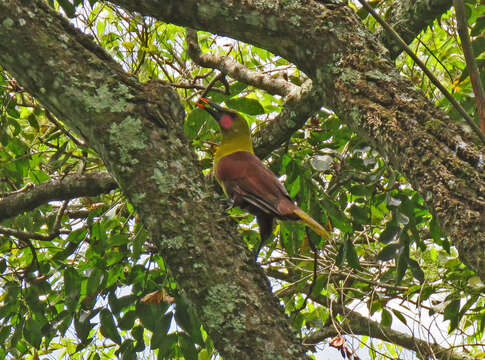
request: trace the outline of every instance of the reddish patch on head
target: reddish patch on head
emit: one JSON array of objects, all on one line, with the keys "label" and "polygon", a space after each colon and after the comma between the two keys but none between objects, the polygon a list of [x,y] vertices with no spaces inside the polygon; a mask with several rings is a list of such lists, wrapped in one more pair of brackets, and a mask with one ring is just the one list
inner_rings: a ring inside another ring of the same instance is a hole
[{"label": "reddish patch on head", "polygon": [[221,128],[227,131],[229,130],[234,120],[230,115],[224,114],[219,121]]}]

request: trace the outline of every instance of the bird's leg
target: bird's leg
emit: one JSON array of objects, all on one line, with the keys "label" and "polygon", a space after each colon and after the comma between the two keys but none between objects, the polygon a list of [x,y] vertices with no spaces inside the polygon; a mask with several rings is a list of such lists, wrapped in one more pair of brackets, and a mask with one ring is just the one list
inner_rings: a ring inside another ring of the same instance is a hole
[{"label": "bird's leg", "polygon": [[229,198],[226,200],[227,206],[225,210],[227,211],[230,210],[235,206],[235,202],[233,198]]}]

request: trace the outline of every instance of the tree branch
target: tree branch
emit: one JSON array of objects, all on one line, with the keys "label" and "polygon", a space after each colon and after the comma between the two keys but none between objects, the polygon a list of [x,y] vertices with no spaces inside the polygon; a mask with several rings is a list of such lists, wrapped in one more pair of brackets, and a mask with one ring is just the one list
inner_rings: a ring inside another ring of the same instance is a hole
[{"label": "tree branch", "polygon": [[274,78],[259,72],[253,71],[238,63],[228,56],[223,56],[212,54],[204,54],[199,47],[196,30],[187,29],[187,52],[197,65],[217,69],[223,73],[229,75],[235,79],[266,91],[272,94],[276,94],[285,97],[285,104],[280,114],[255,134],[253,139],[256,153],[259,157],[265,158],[273,151],[287,141],[296,130],[300,129],[308,119],[320,110],[322,101],[319,91],[313,87],[310,80],[303,83],[301,87],[283,79]]},{"label": "tree branch", "polygon": [[387,31],[392,35],[405,51],[421,69],[431,81],[449,101],[466,121],[475,132],[482,142],[482,144],[485,144],[485,133],[482,133],[471,117],[461,105],[448,91],[426,66],[414,53],[406,44],[403,40],[387,22],[383,19],[369,6],[365,0],[358,0]]},{"label": "tree branch", "polygon": [[[473,358],[466,354],[453,352],[435,343],[431,343],[393,329],[387,326],[383,326],[377,322],[361,315],[357,312],[320,294],[309,293],[310,299],[329,309],[333,317],[340,313],[345,319],[337,324],[341,327],[337,328],[330,326],[325,326],[320,330],[304,338],[304,343],[310,345],[315,345],[331,337],[344,334],[357,335],[363,335],[389,342],[416,352],[425,358],[434,356],[438,359],[449,360],[470,360]],[[294,282],[302,279],[272,269],[267,275],[281,281]],[[284,288],[278,294],[279,297],[287,297],[302,292],[299,287]]]},{"label": "tree branch", "polygon": [[465,59],[468,68],[477,106],[477,111],[482,133],[485,137],[485,91],[482,84],[479,70],[476,64],[470,39],[468,32],[468,24],[465,13],[465,8],[463,0],[453,0],[456,16],[458,30],[461,41]]},{"label": "tree branch", "polygon": [[117,187],[116,183],[111,176],[111,175],[105,172],[97,172],[85,174],[80,176],[76,175],[68,176],[60,180],[40,184],[25,192],[17,193],[0,200],[0,221],[10,218],[35,208],[50,201],[55,201],[68,200],[80,197],[91,196],[95,196],[103,193],[107,193]]},{"label": "tree branch", "polygon": [[[419,0],[413,1],[407,0],[405,1],[398,1],[394,2],[386,18],[386,22],[394,25],[394,29],[401,37],[408,46],[417,36],[417,35],[433,22],[437,18],[451,8],[452,4],[452,0]],[[375,34],[376,36],[390,52],[390,58],[395,59],[402,52],[402,48],[394,37],[385,28],[379,28]]]}]

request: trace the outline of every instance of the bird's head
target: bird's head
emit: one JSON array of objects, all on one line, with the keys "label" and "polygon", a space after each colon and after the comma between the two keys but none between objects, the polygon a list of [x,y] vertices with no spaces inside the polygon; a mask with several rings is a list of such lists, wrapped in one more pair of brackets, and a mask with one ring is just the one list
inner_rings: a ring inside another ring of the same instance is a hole
[{"label": "bird's head", "polygon": [[249,127],[245,119],[237,112],[231,109],[225,108],[213,102],[206,98],[200,98],[198,103],[196,105],[201,108],[207,111],[218,123],[224,135],[233,134],[239,134],[243,135],[249,134]]}]

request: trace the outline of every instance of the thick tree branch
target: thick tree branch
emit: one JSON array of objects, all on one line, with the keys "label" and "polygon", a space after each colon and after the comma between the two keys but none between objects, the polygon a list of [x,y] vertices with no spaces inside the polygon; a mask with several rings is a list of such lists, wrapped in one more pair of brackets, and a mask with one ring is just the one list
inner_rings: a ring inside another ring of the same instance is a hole
[{"label": "thick tree branch", "polygon": [[68,176],[60,180],[40,184],[24,192],[17,193],[0,200],[0,221],[10,218],[35,208],[50,201],[57,201],[73,199],[78,197],[93,196],[109,192],[117,187],[116,183],[108,172],[97,172],[95,173],[89,173],[79,176]]},{"label": "thick tree branch", "polygon": [[[408,45],[415,39],[417,35],[450,8],[452,4],[452,0],[406,0],[394,2],[386,18],[387,22],[394,25],[394,29],[403,39]],[[402,52],[402,48],[391,34],[383,28],[379,28],[375,34],[377,37],[390,52],[390,56],[393,60]]]},{"label": "thick tree branch", "polygon": [[246,67],[238,63],[228,56],[223,56],[215,54],[203,53],[198,44],[197,32],[192,29],[187,29],[186,33],[187,49],[188,54],[196,64],[208,68],[217,69],[223,73],[228,74],[233,78],[253,86],[264,90],[271,94],[276,94],[285,97],[299,88],[292,83],[283,79],[275,78],[257,71],[253,71]]},{"label": "thick tree branch", "polygon": [[485,279],[485,220],[483,216],[485,204],[485,174],[483,170],[484,149],[478,150],[472,142],[451,120],[408,81],[400,76],[393,63],[380,55],[386,51],[366,29],[352,9],[346,6],[328,7],[319,2],[296,1],[275,3],[271,8],[264,2],[233,1],[229,3],[210,0],[167,0],[162,3],[154,0],[135,1],[129,0],[111,0],[111,2],[167,22],[229,36],[260,46],[293,62],[312,79],[314,87],[322,91],[323,106],[333,109],[339,117],[353,129],[369,140],[391,163],[395,168],[403,173],[416,190],[420,192],[428,205],[437,216],[443,227],[450,235],[463,261]]},{"label": "thick tree branch", "polygon": [[87,37],[74,29],[68,22],[48,7],[43,0],[26,1],[0,1],[0,63],[34,96],[50,111],[72,129],[81,134],[88,144],[98,152],[109,171],[140,216],[177,282],[192,305],[221,355],[229,359],[304,359],[305,348],[298,342],[277,300],[271,294],[269,283],[240,238],[236,236],[232,223],[224,214],[223,206],[211,185],[206,183],[195,154],[183,135],[184,111],[177,94],[171,87],[160,82],[153,82],[141,85]]}]

